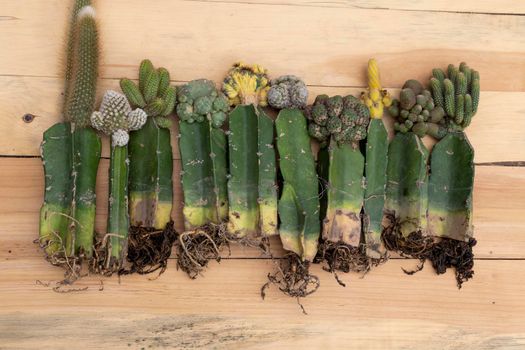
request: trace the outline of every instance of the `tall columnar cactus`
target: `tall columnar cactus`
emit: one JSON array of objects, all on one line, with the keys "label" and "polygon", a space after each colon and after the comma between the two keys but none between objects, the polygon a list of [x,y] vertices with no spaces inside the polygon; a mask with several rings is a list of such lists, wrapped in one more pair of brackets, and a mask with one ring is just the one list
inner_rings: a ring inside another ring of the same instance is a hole
[{"label": "tall columnar cactus", "polygon": [[124,95],[110,90],[105,93],[100,110],[92,113],[91,120],[93,127],[111,137],[111,150],[109,176],[110,181],[109,196],[109,207],[107,233],[103,240],[103,244],[106,251],[103,272],[114,272],[122,268],[127,252],[127,244],[129,225],[128,202],[128,187],[129,165],[128,153],[129,131],[138,130],[146,123],[147,115],[143,110],[138,108],[133,110]]},{"label": "tall columnar cactus", "polygon": [[95,205],[95,184],[101,148],[100,139],[89,126],[89,119],[95,100],[98,71],[98,36],[94,9],[89,5],[90,1],[77,0],[74,5],[67,48],[65,87],[63,111],[65,122],[54,125],[43,134],[42,153],[46,182],[45,196],[40,218],[40,241],[46,248],[46,252],[55,263],[64,260],[54,258],[79,256],[90,258],[92,254],[94,241]]},{"label": "tall columnar cactus", "polygon": [[186,230],[193,230],[209,223],[219,224],[227,219],[228,215],[227,170],[227,148],[226,135],[221,128],[226,120],[229,107],[226,97],[216,89],[215,85],[212,81],[200,78],[179,87],[177,96],[178,100],[177,113],[180,119],[180,130],[179,145],[182,161],[182,183],[184,194],[184,207],[183,211]]},{"label": "tall columnar cactus", "polygon": [[370,119],[370,113],[367,107],[358,99],[350,95],[345,97],[320,95],[316,99],[313,105],[307,109],[307,116],[310,120],[309,130],[310,135],[321,142],[321,147],[328,147],[329,158],[328,177],[324,179],[327,183],[327,203],[326,214],[323,220],[323,240],[335,243],[341,243],[354,247],[359,247],[361,232],[361,211],[364,195],[364,157],[359,148],[359,142],[366,137],[366,132]]},{"label": "tall columnar cactus", "polygon": [[240,63],[233,65],[224,81],[222,90],[228,98],[231,105],[236,106],[229,115],[229,178],[228,182],[229,216],[228,232],[237,238],[257,239],[261,237],[277,234],[277,198],[276,175],[276,158],[273,144],[274,136],[273,122],[260,107],[267,104],[266,98],[269,88],[266,70],[257,65],[251,66]]},{"label": "tall columnar cactus", "polygon": [[139,69],[139,80],[138,84],[128,79],[121,79],[120,84],[121,88],[132,107],[143,109],[148,116],[145,126],[139,130],[131,132],[129,144],[130,171],[129,178],[130,220],[131,226],[153,228],[157,230],[164,230],[166,226],[171,220],[171,213],[173,205],[173,188],[172,175],[173,169],[172,150],[170,140],[170,128],[172,123],[169,117],[173,112],[176,101],[176,89],[170,85],[170,76],[168,71],[164,68],[155,69],[150,60],[143,60]]},{"label": "tall columnar cactus", "polygon": [[387,91],[382,89],[380,79],[379,70],[375,58],[368,61],[367,77],[368,75],[368,91],[364,92],[361,97],[370,110],[371,118],[368,129],[365,156],[366,161],[365,166],[366,187],[364,197],[363,229],[366,248],[366,255],[372,259],[380,259],[385,256],[386,252],[385,248],[381,239],[382,229],[383,212],[385,199],[386,175],[388,156],[388,135],[382,117],[383,117],[384,109],[390,107],[392,102],[391,98]]}]

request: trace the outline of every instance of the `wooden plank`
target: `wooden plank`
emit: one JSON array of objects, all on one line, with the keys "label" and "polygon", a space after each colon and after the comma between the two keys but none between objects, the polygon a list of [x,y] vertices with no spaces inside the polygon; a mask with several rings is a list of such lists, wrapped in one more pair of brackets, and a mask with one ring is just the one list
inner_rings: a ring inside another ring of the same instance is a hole
[{"label": "wooden plank", "polygon": [[[523,208],[525,208],[525,167],[477,166],[476,171],[474,201],[474,215],[475,235],[479,242],[475,249],[476,257],[481,258],[516,258],[525,259],[525,223],[523,219]],[[39,211],[43,194],[43,173],[40,159],[22,159],[0,158],[0,189],[0,258],[21,259],[28,257],[42,256],[36,246],[30,242],[37,238]],[[103,160],[100,167],[97,188],[97,231],[105,232],[105,215],[107,208],[107,176],[108,160]],[[179,177],[180,163],[175,161],[174,188],[174,210],[172,214],[178,230],[182,230],[182,198]],[[260,257],[260,252],[235,245],[231,257]],[[281,250],[281,244],[275,239],[271,246],[278,255]]]},{"label": "wooden plank", "polygon": [[[40,154],[39,147],[43,133],[48,127],[61,120],[59,108],[60,92],[62,88],[62,83],[59,79],[53,78],[18,77],[0,77],[0,85],[6,87],[0,91],[0,127],[10,138],[0,138],[0,155],[31,155],[35,156]],[[472,143],[476,150],[476,162],[517,161],[525,161],[525,118],[523,118],[523,101],[525,101],[525,92],[499,92],[483,91],[481,98],[479,110],[467,132]],[[330,94],[350,94],[359,95],[362,89],[356,88],[339,88],[310,86],[310,102],[314,99],[317,94],[325,93]],[[118,89],[118,80],[102,80],[99,89],[99,96],[107,89]],[[180,159],[176,138],[172,136],[172,143],[175,158]],[[25,123],[22,118],[25,113],[30,113],[36,116],[33,122]],[[104,138],[103,155],[108,158],[109,146],[106,136]],[[178,134],[177,123],[174,123],[173,136]],[[395,96],[399,89],[390,89]]]},{"label": "wooden plank", "polygon": [[412,276],[405,276],[399,267],[413,265],[412,261],[391,261],[361,279],[356,275],[341,276],[348,283],[346,288],[339,287],[331,275],[314,266],[311,272],[321,277],[321,288],[302,302],[309,316],[303,315],[295,300],[283,295],[274,287],[269,287],[265,301],[260,299],[260,287],[266,280],[266,274],[273,269],[272,262],[265,260],[229,260],[212,266],[205,278],[191,281],[175,268],[172,261],[166,273],[153,282],[142,276],[103,279],[103,292],[99,291],[101,280],[95,276],[78,281],[76,287],[89,287],[85,292],[63,294],[53,293],[50,288],[35,284],[36,280],[53,283],[61,278],[61,271],[38,259],[33,259],[3,262],[0,266],[0,297],[2,304],[0,311],[0,347],[9,349],[50,348],[63,349],[80,344],[83,349],[110,348],[206,348],[229,349],[298,348],[310,349],[355,347],[361,349],[516,349],[525,347],[525,332],[523,326],[525,284],[514,282],[525,279],[525,272],[520,261],[477,261],[476,277],[459,290],[454,286],[452,273],[437,277],[428,268]]},{"label": "wooden plank", "polygon": [[[103,77],[118,78],[135,75],[135,68],[145,54],[157,64],[165,65],[177,80],[189,80],[202,77],[220,81],[232,62],[240,59],[263,64],[274,74],[293,73],[303,77],[310,85],[339,86],[359,86],[364,84],[364,71],[367,59],[374,55],[380,62],[385,87],[399,87],[409,75],[419,79],[427,78],[431,68],[462,60],[479,70],[483,79],[483,88],[487,90],[525,91],[525,16],[489,16],[482,14],[408,11],[396,11],[355,7],[326,7],[290,6],[285,2],[274,6],[248,1],[217,2],[160,0],[146,4],[139,0],[114,0],[97,4],[103,41]],[[65,28],[68,17],[68,10],[61,0],[23,0],[24,6],[20,6],[20,0],[5,0],[2,5],[2,29],[0,33],[0,43],[9,50],[9,54],[0,56],[0,75],[59,76]],[[465,6],[470,6],[475,1],[468,1]],[[381,7],[388,7],[388,0]]]}]

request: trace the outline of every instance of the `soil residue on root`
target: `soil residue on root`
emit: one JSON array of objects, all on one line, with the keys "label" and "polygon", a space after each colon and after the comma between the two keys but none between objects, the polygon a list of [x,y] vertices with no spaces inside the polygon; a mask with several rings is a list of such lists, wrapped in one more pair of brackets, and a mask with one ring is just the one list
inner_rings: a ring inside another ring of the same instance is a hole
[{"label": "soil residue on root", "polygon": [[129,266],[119,271],[119,274],[130,274],[134,273],[143,274],[148,274],[159,270],[159,276],[165,272],[170,257],[172,252],[172,248],[177,238],[177,233],[174,227],[174,222],[170,221],[166,226],[164,230],[157,230],[154,228],[131,226],[129,231],[127,261]]},{"label": "soil residue on root", "polygon": [[320,285],[320,281],[318,277],[309,272],[310,262],[306,261],[302,261],[300,257],[294,253],[290,253],[282,258],[274,260],[276,267],[276,272],[268,274],[268,282],[263,285],[261,289],[261,296],[263,300],[266,295],[266,290],[272,284],[277,286],[281,292],[291,297],[297,298],[298,303],[305,314],[307,314],[303,306],[300,302],[300,298],[303,298],[317,291]]},{"label": "soil residue on root", "polygon": [[420,262],[416,269],[410,271],[403,269],[406,274],[411,275],[423,269],[425,261],[429,260],[437,274],[444,274],[448,268],[454,268],[458,288],[460,289],[463,283],[473,277],[474,255],[472,249],[476,244],[475,238],[470,238],[468,242],[460,241],[448,238],[441,238],[428,236],[424,236],[421,231],[413,232],[405,237],[398,231],[399,223],[394,219],[393,215],[387,215],[391,224],[383,230],[382,238],[385,246],[388,250],[398,252],[401,256],[418,259]]},{"label": "soil residue on root", "polygon": [[191,231],[186,231],[180,234],[176,243],[178,260],[177,261],[177,267],[186,273],[192,279],[197,278],[202,271],[206,269],[210,260],[214,260],[220,263],[222,250],[226,245],[229,249],[229,242],[225,224],[209,224]]}]

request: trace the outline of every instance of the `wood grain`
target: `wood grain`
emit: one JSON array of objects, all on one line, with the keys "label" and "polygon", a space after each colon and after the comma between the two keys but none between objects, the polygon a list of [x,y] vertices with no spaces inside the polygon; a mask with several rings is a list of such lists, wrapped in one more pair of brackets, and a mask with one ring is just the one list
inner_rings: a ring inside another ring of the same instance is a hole
[{"label": "wood grain", "polygon": [[[303,6],[289,6],[289,2],[267,2],[245,0],[220,2],[157,0],[146,5],[143,0],[100,1],[96,4],[103,43],[103,78],[118,78],[134,76],[136,67],[144,56],[151,58],[155,64],[166,66],[177,80],[190,80],[203,77],[221,82],[230,64],[238,60],[261,63],[275,76],[292,73],[301,76],[309,85],[338,86],[360,86],[364,84],[364,69],[368,58],[374,56],[379,60],[383,75],[383,82],[385,87],[400,87],[408,77],[427,79],[433,67],[464,60],[481,72],[483,90],[525,91],[525,16],[498,16],[468,13],[397,11],[388,10],[388,1],[376,1],[374,6],[387,9],[367,9],[360,6],[329,7],[322,2],[315,7]],[[0,75],[15,75],[55,77],[60,76],[60,64],[68,13],[63,0],[3,0],[0,41],[10,54],[0,56]],[[448,1],[436,6],[443,7],[450,6]],[[415,2],[411,3],[412,10],[420,6]],[[468,1],[466,7],[475,2]]]},{"label": "wood grain", "polygon": [[[474,193],[474,215],[475,235],[479,242],[475,249],[476,257],[481,258],[500,258],[525,259],[525,223],[522,216],[525,205],[525,167],[477,166]],[[43,194],[43,170],[39,159],[20,159],[0,158],[0,189],[0,257],[22,258],[40,256],[37,247],[31,243],[37,237],[39,212]],[[97,230],[105,233],[108,189],[107,172],[109,160],[101,160],[97,186]],[[176,160],[174,175],[174,209],[172,214],[178,230],[182,230],[182,196],[179,178],[180,163]],[[260,257],[260,251],[234,246],[231,257]],[[282,251],[280,243],[277,239],[271,242],[277,254]]]},{"label": "wood grain", "polygon": [[[24,260],[6,261],[0,265],[0,290],[3,306],[0,312],[0,347],[8,349],[52,348],[63,349],[79,344],[83,349],[110,348],[206,348],[229,349],[300,348],[310,349],[351,347],[363,349],[518,349],[525,345],[523,322],[525,285],[514,281],[525,279],[525,273],[519,261],[476,261],[476,277],[458,291],[450,273],[437,278],[428,268],[412,276],[405,276],[399,267],[412,267],[413,261],[391,261],[361,279],[356,274],[341,276],[347,284],[346,288],[339,286],[331,275],[314,266],[311,272],[321,277],[321,287],[316,293],[301,301],[309,315],[304,316],[294,300],[279,293],[275,287],[269,287],[265,301],[260,298],[260,286],[265,283],[267,273],[273,269],[271,260],[225,260],[219,265],[213,264],[204,278],[190,281],[171,264],[165,274],[153,282],[144,276],[104,279],[102,293],[100,279],[95,277],[86,278],[78,282],[76,287],[89,287],[85,292],[61,294],[51,291],[51,287],[61,278],[61,270],[48,267],[41,259],[32,258]],[[36,284],[36,280],[52,284],[48,287]]]},{"label": "wood grain", "polygon": [[[59,108],[60,93],[62,88],[61,80],[53,78],[17,77],[0,77],[0,85],[5,87],[0,93],[0,129],[5,131],[11,137],[7,138],[0,138],[0,155],[14,155],[35,156],[40,154],[39,145],[42,139],[42,134],[48,127],[61,120]],[[525,123],[524,112],[525,92],[500,92],[482,91],[479,110],[467,132],[469,138],[476,150],[475,157],[475,162],[518,161],[525,161]],[[359,95],[362,89],[356,88],[340,88],[309,86],[311,102],[319,94],[324,93],[332,95],[339,94],[350,94]],[[99,91],[99,99],[106,89],[118,89],[118,80],[101,80]],[[172,137],[172,146],[174,150],[174,158],[180,159],[176,137]],[[22,118],[25,113],[30,113],[36,116],[33,122],[25,123]],[[104,137],[103,156],[109,157],[109,146],[106,136]],[[174,123],[173,136],[178,134],[177,123]],[[392,95],[397,96],[399,89],[391,89]],[[431,138],[427,138],[428,144]]]}]

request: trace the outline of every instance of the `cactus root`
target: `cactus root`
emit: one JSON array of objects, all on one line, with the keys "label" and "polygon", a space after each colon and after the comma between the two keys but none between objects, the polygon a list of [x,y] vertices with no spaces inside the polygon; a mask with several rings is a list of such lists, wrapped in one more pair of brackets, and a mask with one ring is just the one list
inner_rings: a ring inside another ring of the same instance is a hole
[{"label": "cactus root", "polygon": [[460,290],[463,283],[473,277],[474,257],[472,249],[477,243],[475,239],[470,237],[468,241],[459,241],[454,239],[425,236],[419,231],[411,233],[404,238],[399,230],[399,226],[392,215],[387,214],[387,218],[391,224],[383,231],[382,238],[386,248],[391,251],[398,252],[401,256],[418,259],[420,263],[415,270],[403,270],[406,274],[411,275],[423,269],[424,263],[429,260],[437,274],[444,274],[448,268],[454,268],[457,285]]},{"label": "cactus root", "polygon": [[270,287],[272,284],[277,286],[281,292],[291,297],[297,298],[297,301],[304,314],[307,314],[305,309],[301,303],[299,298],[303,298],[317,291],[320,285],[320,281],[318,277],[310,273],[309,269],[310,265],[310,261],[303,261],[300,256],[295,253],[289,253],[282,258],[275,262],[276,272],[268,274],[268,282],[263,285],[261,289],[261,296],[263,300],[266,295],[266,289]]},{"label": "cactus root", "polygon": [[159,270],[159,276],[164,273],[167,267],[168,260],[171,256],[172,248],[177,238],[177,233],[174,227],[174,222],[170,221],[166,226],[164,230],[158,230],[153,227],[131,226],[129,231],[127,260],[129,264],[129,267],[120,271],[119,274],[130,274],[134,273],[143,274],[148,274]]}]

